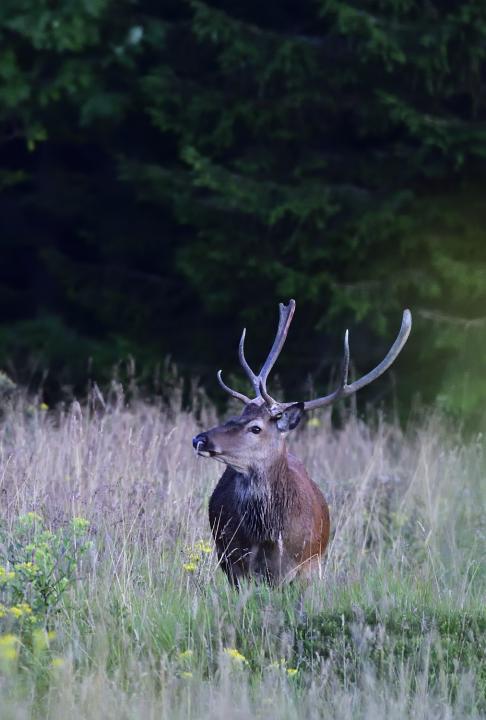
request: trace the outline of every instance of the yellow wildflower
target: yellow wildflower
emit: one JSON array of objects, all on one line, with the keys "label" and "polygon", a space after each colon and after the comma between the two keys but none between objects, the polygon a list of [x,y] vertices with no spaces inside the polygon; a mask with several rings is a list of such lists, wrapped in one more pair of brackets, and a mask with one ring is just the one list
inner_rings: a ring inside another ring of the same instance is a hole
[{"label": "yellow wildflower", "polygon": [[5,567],[0,566],[0,583],[4,584],[5,583],[15,578],[15,572],[13,571],[7,571]]},{"label": "yellow wildflower", "polygon": [[18,637],[12,634],[6,634],[0,637],[0,659],[2,660],[9,661],[16,660],[19,651],[18,649],[19,641]]},{"label": "yellow wildflower", "polygon": [[22,572],[29,576],[34,576],[38,568],[33,562],[26,562],[17,563],[15,566],[16,571]]},{"label": "yellow wildflower", "polygon": [[80,517],[74,517],[71,522],[72,526],[75,531],[82,532],[86,531],[89,526],[89,522],[86,518]]},{"label": "yellow wildflower", "polygon": [[179,653],[178,658],[180,660],[187,660],[192,658],[193,656],[193,651],[189,649]]},{"label": "yellow wildflower", "polygon": [[288,676],[291,677],[295,676],[299,671],[295,668],[287,667],[287,662],[285,658],[281,658],[279,661],[275,661],[270,664],[269,668],[273,670],[280,670],[285,671]]},{"label": "yellow wildflower", "polygon": [[18,637],[10,633],[8,633],[0,637],[0,647],[8,647],[18,642]]},{"label": "yellow wildflower", "polygon": [[242,654],[235,648],[224,648],[224,653],[229,657],[236,663],[241,665],[244,664],[248,664],[246,657]]},{"label": "yellow wildflower", "polygon": [[41,402],[43,403],[40,403],[39,408],[41,411],[46,411],[50,408],[49,407],[45,402]]},{"label": "yellow wildflower", "polygon": [[8,609],[8,612],[16,618],[18,618],[32,614],[32,608],[26,603],[20,603],[19,605],[13,606]]},{"label": "yellow wildflower", "polygon": [[201,539],[196,542],[195,546],[195,550],[201,553],[206,554],[211,554],[212,552],[212,545],[208,542]]},{"label": "yellow wildflower", "polygon": [[12,646],[13,647],[5,648],[0,648],[0,659],[8,661],[12,661],[16,660],[18,656],[18,652],[17,648]]},{"label": "yellow wildflower", "polygon": [[317,417],[313,417],[309,419],[307,423],[308,427],[320,427],[321,425],[321,420]]},{"label": "yellow wildflower", "polygon": [[197,564],[193,562],[188,562],[190,563],[184,563],[183,566],[182,566],[185,571],[191,573],[196,571],[197,569]]}]

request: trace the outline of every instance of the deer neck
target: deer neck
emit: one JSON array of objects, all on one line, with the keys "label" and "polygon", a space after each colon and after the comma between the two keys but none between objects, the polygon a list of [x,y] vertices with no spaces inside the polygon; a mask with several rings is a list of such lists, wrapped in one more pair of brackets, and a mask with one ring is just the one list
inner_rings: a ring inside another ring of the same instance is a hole
[{"label": "deer neck", "polygon": [[285,518],[292,503],[292,496],[288,480],[289,472],[287,452],[285,446],[281,452],[267,463],[249,468],[247,472],[238,474],[236,480],[236,496],[240,511],[243,518],[242,524],[248,535],[256,542],[272,541],[277,543],[281,535]]}]

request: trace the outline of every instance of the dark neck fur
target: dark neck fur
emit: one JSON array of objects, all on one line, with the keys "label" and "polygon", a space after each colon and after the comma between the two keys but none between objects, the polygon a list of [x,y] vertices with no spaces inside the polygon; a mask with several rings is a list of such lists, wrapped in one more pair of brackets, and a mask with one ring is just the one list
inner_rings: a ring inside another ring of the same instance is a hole
[{"label": "dark neck fur", "polygon": [[278,542],[284,524],[284,520],[292,505],[293,495],[288,482],[288,464],[285,450],[275,463],[264,469],[260,468],[251,468],[247,474],[238,473],[237,482],[237,501],[243,517],[242,526],[248,535],[257,542]]}]

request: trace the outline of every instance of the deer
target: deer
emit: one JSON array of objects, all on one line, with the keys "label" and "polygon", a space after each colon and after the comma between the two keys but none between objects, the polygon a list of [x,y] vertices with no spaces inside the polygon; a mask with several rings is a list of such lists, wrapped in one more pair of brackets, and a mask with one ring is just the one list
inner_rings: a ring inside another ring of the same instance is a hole
[{"label": "deer", "polygon": [[259,373],[255,374],[245,358],[245,328],[239,342],[239,361],[253,389],[254,397],[250,397],[229,387],[223,380],[221,369],[216,376],[223,390],[244,405],[242,413],[195,436],[192,441],[197,456],[215,459],[226,467],[209,500],[209,521],[216,548],[219,564],[231,584],[238,589],[242,580],[262,581],[274,586],[285,584],[297,578],[306,582],[321,571],[321,559],[328,545],[330,533],[329,507],[320,488],[309,476],[302,462],[287,449],[287,435],[298,426],[305,413],[330,406],[338,400],[349,397],[381,376],[394,362],[406,343],[411,329],[411,312],[405,308],[397,338],[383,360],[367,374],[348,384],[350,354],[348,330],[344,337],[344,350],[337,388],[328,395],[307,401],[281,402],[272,397],[267,390],[268,377],[283,348],[296,305],[292,298],[287,304],[280,303],[278,329],[271,349]]}]

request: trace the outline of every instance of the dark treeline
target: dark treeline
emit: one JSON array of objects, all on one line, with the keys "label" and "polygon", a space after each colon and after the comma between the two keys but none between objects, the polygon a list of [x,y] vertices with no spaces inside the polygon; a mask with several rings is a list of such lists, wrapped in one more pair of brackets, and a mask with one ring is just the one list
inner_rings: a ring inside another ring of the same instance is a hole
[{"label": "dark treeline", "polygon": [[[89,376],[105,381],[116,362],[132,354],[148,381],[155,365],[169,354],[185,373],[196,374],[209,384],[219,366],[236,373],[236,348],[242,325],[248,325],[248,355],[257,365],[274,337],[278,300],[297,298],[297,315],[278,368],[284,387],[297,389],[311,373],[319,389],[325,389],[340,356],[344,329],[349,326],[355,371],[364,372],[380,359],[397,332],[403,307],[411,306],[415,322],[412,337],[396,368],[399,399],[436,400],[458,415],[479,416],[485,403],[486,299],[486,3],[470,1],[366,0],[353,3],[330,0],[217,2],[132,0],[2,0],[0,7],[0,366],[21,381],[43,382],[51,398],[66,384],[81,392]],[[364,397],[392,398],[392,374]]]}]

